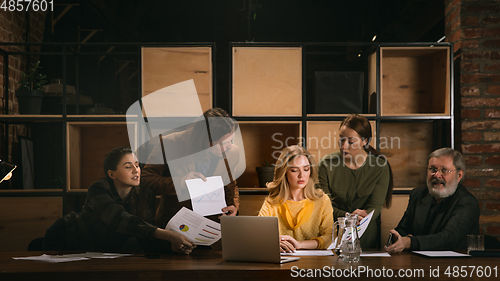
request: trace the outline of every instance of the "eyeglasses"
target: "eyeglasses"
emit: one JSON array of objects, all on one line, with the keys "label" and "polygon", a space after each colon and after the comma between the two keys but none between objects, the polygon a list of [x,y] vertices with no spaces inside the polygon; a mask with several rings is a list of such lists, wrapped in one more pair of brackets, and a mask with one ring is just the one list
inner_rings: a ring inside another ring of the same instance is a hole
[{"label": "eyeglasses", "polygon": [[442,174],[440,175],[445,175],[454,171],[459,170],[457,169],[453,170],[449,170],[443,167],[439,169],[435,167],[430,167],[429,169],[428,167],[428,172],[430,175],[434,175],[435,174],[439,171]]}]

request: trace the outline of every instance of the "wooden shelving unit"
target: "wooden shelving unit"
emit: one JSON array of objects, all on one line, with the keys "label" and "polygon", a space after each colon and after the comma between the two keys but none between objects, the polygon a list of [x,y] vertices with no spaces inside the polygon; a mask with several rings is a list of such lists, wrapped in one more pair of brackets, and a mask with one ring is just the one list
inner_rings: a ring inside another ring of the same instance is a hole
[{"label": "wooden shelving unit", "polygon": [[[246,170],[238,180],[239,187],[257,186],[255,167],[260,165],[261,157],[271,155],[275,161],[284,147],[269,137],[282,129],[284,122],[294,123],[301,130],[299,142],[292,134],[288,145],[300,143],[308,148],[318,161],[325,155],[338,150],[339,127],[346,114],[343,107],[356,108],[356,112],[369,118],[373,130],[372,145],[385,155],[392,167],[395,188],[394,203],[391,209],[382,211],[384,233],[395,227],[405,210],[409,191],[413,188],[425,185],[425,172],[429,153],[435,149],[446,146],[453,146],[452,60],[450,56],[453,52],[452,46],[445,44],[349,44],[309,43],[285,44],[233,43],[231,51],[232,65],[232,112],[236,119],[242,121],[242,132],[246,158]],[[265,197],[266,189],[259,193],[252,189],[242,189],[241,202],[242,213],[253,215],[257,213]],[[355,80],[350,83],[341,82],[342,77]],[[325,81],[325,77],[332,77],[332,81]],[[295,85],[293,90],[289,89],[289,85]],[[348,95],[356,95],[351,100]],[[264,121],[267,127],[261,127]]]},{"label": "wooden shelving unit", "polygon": [[[213,106],[213,59],[212,43],[188,44],[111,44],[107,46],[99,44],[55,43],[49,45],[45,44],[38,53],[16,52],[5,52],[0,43],[0,53],[3,57],[4,66],[8,67],[9,57],[38,56],[43,63],[52,62],[52,67],[45,65],[49,79],[57,78],[61,81],[63,92],[51,95],[42,106],[41,115],[12,115],[5,108],[0,120],[4,127],[4,138],[13,132],[15,139],[21,130],[33,141],[34,150],[35,184],[34,189],[25,189],[14,181],[23,178],[21,166],[16,169],[13,179],[0,185],[0,239],[0,247],[4,250],[26,250],[29,242],[35,238],[43,236],[48,228],[57,218],[72,211],[79,211],[84,203],[88,187],[103,176],[102,165],[105,154],[113,148],[120,146],[130,146],[135,149],[145,131],[141,115],[127,116],[126,111],[133,103],[157,90],[192,78],[197,91],[201,109],[206,110]],[[87,111],[90,107],[66,91],[71,83],[77,94],[92,95],[93,103],[105,106],[106,111]],[[19,150],[5,147],[5,155],[12,155],[17,162],[20,154]],[[143,73],[142,66],[150,70]],[[3,89],[9,91],[8,82]]]},{"label": "wooden shelving unit", "polygon": [[[246,164],[245,172],[237,179],[241,200],[240,215],[256,215],[266,195],[265,188],[259,188],[255,169],[266,159],[274,162],[285,145],[300,144],[307,146],[317,158],[337,150],[339,124],[348,113],[338,111],[343,107],[342,99],[345,92],[335,90],[315,91],[316,72],[361,73],[363,84],[353,91],[362,96],[361,103],[354,106],[371,121],[373,132],[372,144],[388,157],[393,169],[397,197],[393,209],[382,211],[383,227],[394,227],[405,209],[408,191],[423,184],[427,155],[436,148],[453,145],[453,70],[452,61],[453,47],[446,43],[379,44],[369,43],[231,43],[229,54],[228,93],[215,93],[214,88],[216,77],[213,43],[177,44],[117,44],[115,49],[99,45],[85,44],[56,44],[45,54],[60,67],[49,68],[64,84],[74,86],[77,92],[92,97],[94,103],[114,101],[120,106],[110,114],[87,115],[88,106],[67,102],[64,91],[54,107],[58,112],[46,112],[39,115],[11,115],[8,111],[0,116],[0,122],[12,133],[15,125],[24,125],[31,134],[45,134],[45,142],[35,141],[44,145],[42,156],[35,160],[36,167],[50,177],[37,182],[33,190],[9,189],[3,182],[0,188],[0,208],[4,208],[0,217],[0,239],[24,246],[34,238],[42,236],[49,225],[63,214],[79,209],[84,201],[88,186],[102,176],[101,166],[104,154],[113,147],[131,145],[127,129],[131,124],[135,131],[134,144],[140,144],[148,133],[138,112],[135,120],[127,119],[126,110],[133,103],[157,90],[193,78],[202,111],[219,106],[218,99],[230,97],[228,111],[240,124]],[[94,63],[103,67],[112,65],[107,59],[113,57],[121,59],[112,73],[82,73],[76,70],[80,66]],[[30,225],[30,235],[24,235],[25,227],[14,223],[21,220],[37,222]],[[9,62],[9,56],[24,56],[30,53],[10,53],[3,51],[4,62]],[[387,145],[387,141],[399,138],[398,147]],[[115,79],[111,86],[101,87],[103,81]],[[15,151],[4,147],[7,154]],[[22,210],[11,212],[22,205]],[[331,95],[340,95],[331,100]]]}]

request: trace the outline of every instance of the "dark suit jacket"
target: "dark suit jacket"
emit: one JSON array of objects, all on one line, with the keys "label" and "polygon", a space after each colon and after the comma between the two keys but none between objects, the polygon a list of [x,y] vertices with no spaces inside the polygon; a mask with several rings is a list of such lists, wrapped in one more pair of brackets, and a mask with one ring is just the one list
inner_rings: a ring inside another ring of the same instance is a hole
[{"label": "dark suit jacket", "polygon": [[467,249],[467,234],[475,234],[479,233],[479,207],[478,202],[474,196],[463,186],[459,185],[455,193],[451,196],[442,200],[435,208],[439,208],[432,223],[428,223],[430,209],[435,199],[428,191],[427,187],[416,188],[411,192],[407,209],[395,230],[401,235],[404,236],[411,234],[412,250],[442,250]]}]

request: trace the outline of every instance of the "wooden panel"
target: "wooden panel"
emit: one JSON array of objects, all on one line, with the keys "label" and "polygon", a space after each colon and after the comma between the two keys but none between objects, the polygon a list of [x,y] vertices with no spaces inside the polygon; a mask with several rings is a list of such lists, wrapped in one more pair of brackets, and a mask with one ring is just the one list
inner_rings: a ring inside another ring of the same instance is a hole
[{"label": "wooden panel", "polygon": [[437,52],[431,56],[431,59],[433,66],[431,70],[431,81],[433,93],[442,98],[438,99],[432,98],[432,108],[433,112],[444,112],[445,115],[450,115],[450,76],[449,65],[450,67],[449,49],[447,49],[447,52]]},{"label": "wooden panel", "polygon": [[377,53],[375,52],[369,56],[368,63],[368,98],[369,96],[368,105],[368,112],[371,113],[376,113],[377,111],[376,99],[377,89],[376,85],[377,81],[376,82],[377,73],[376,71],[377,67],[376,63]]},{"label": "wooden panel", "polygon": [[233,116],[300,116],[302,111],[302,57],[301,48],[279,48],[235,47],[233,50]]},{"label": "wooden panel", "polygon": [[427,161],[428,155],[432,152],[433,136],[433,127],[432,123],[382,123],[380,130],[381,134],[380,141],[381,152],[387,156],[393,172],[394,182],[395,187],[417,187],[424,186],[426,181]]},{"label": "wooden panel", "polygon": [[267,195],[240,195],[240,202],[239,215],[246,216],[257,216],[259,211],[262,206]]},{"label": "wooden panel", "polygon": [[130,146],[129,137],[127,131],[127,123],[123,122],[85,123],[70,122],[68,125],[69,150],[68,157],[68,161],[71,165],[68,170],[69,174],[69,184],[68,189],[86,189],[97,180],[105,176],[102,167],[105,155],[114,148],[122,146]]},{"label": "wooden panel", "polygon": [[283,147],[297,144],[300,142],[301,130],[300,122],[276,122],[272,123],[260,122],[239,122],[244,145],[246,164],[245,172],[237,179],[238,187],[259,187],[257,174],[255,168],[262,166],[265,160],[273,163],[278,159]]},{"label": "wooden panel", "polygon": [[450,91],[449,86],[450,82],[449,67],[449,49],[445,47],[425,48],[393,48],[387,47],[381,49],[381,111],[382,115],[409,115],[422,114],[449,115],[450,111],[449,107]]},{"label": "wooden panel", "polygon": [[[307,121],[307,145],[308,149],[315,157],[316,161],[320,161],[322,157],[328,154],[339,150],[338,144],[339,140],[339,133],[340,125],[343,121]],[[376,145],[376,129],[375,131],[376,125],[375,121],[370,121],[372,128],[372,140],[371,144],[375,149]]]},{"label": "wooden panel", "polygon": [[0,247],[1,251],[23,251],[27,250],[29,244],[33,239],[44,236],[46,231],[58,218],[62,216],[62,197],[0,197]]},{"label": "wooden panel", "polygon": [[392,205],[389,209],[383,208],[381,212],[381,245],[386,245],[387,239],[388,239],[389,231],[395,228],[398,224],[404,214],[405,211],[408,204],[409,195],[393,195],[392,201]]},{"label": "wooden panel", "polygon": [[203,111],[209,110],[212,106],[212,68],[211,47],[168,47],[156,48],[144,47],[142,50],[142,96],[145,96],[155,91],[174,84],[193,79]]},{"label": "wooden panel", "polygon": [[67,136],[66,134],[67,141],[67,145],[68,149],[67,154],[68,161],[66,161],[67,168],[66,170],[70,175],[68,180],[66,190],[68,190],[72,187],[74,189],[80,188],[81,184],[81,165],[81,140],[80,127],[73,125],[68,124],[67,129]]}]

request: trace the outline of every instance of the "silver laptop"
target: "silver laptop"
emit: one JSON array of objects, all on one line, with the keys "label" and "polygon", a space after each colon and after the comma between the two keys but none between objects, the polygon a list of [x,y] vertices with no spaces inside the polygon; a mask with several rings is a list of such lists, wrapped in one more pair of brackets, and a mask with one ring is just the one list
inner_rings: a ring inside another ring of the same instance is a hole
[{"label": "silver laptop", "polygon": [[280,252],[278,219],[274,217],[240,216],[223,216],[221,219],[222,245],[223,259],[229,261],[254,262],[282,263],[299,260],[300,257],[281,256]]}]

